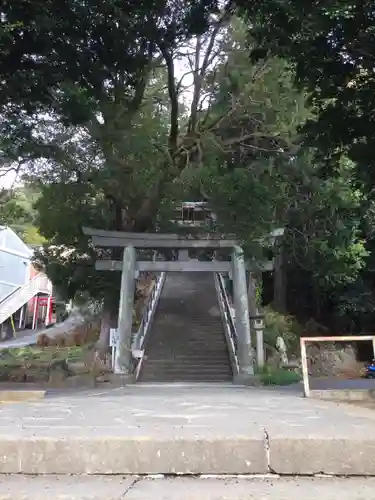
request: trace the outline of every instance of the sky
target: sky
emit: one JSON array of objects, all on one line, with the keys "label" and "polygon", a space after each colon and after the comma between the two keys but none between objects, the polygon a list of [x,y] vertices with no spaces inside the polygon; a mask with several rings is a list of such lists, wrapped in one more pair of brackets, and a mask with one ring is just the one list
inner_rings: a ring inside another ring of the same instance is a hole
[{"label": "sky", "polygon": [[11,187],[15,181],[16,177],[16,173],[15,172],[11,172],[1,177],[0,178],[0,190],[1,188],[5,188],[7,189]]}]

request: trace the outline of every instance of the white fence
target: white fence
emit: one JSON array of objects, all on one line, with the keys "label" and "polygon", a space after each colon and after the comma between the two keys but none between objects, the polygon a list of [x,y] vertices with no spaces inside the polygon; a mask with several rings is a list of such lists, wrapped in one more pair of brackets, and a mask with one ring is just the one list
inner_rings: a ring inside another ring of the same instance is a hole
[{"label": "white fence", "polygon": [[375,335],[365,335],[363,336],[343,336],[321,337],[304,337],[300,339],[301,355],[302,369],[304,392],[304,397],[309,397],[311,392],[310,389],[308,367],[307,354],[306,343],[326,343],[330,342],[334,343],[339,342],[350,342],[367,341],[371,341],[373,346],[374,357],[375,359]]}]

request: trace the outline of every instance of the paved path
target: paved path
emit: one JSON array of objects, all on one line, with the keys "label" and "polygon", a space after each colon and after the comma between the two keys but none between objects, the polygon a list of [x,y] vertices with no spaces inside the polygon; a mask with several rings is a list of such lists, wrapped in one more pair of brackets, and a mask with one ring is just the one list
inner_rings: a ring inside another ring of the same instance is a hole
[{"label": "paved path", "polygon": [[375,412],[353,406],[300,398],[295,392],[238,387],[212,384],[208,386],[176,386],[140,385],[100,392],[91,392],[62,396],[57,394],[44,401],[2,406],[0,416],[0,473],[103,474],[262,474],[266,473],[299,474],[375,475]]},{"label": "paved path", "polygon": [[30,329],[20,330],[20,331],[16,333],[16,338],[8,340],[0,341],[0,349],[17,348],[36,344],[37,342],[38,336],[46,331],[46,329],[42,329],[34,330]]},{"label": "paved path", "polygon": [[284,479],[280,478],[260,479],[228,478],[224,479],[178,478],[166,479],[103,477],[35,477],[5,476],[0,479],[0,500],[45,500],[49,498],[56,500],[237,500],[316,500],[320,498],[324,500],[374,500],[375,479],[340,479],[326,478],[322,479],[292,478]]},{"label": "paved path", "polygon": [[317,379],[311,378],[310,381],[310,388],[320,390],[347,390],[351,389],[366,390],[375,390],[375,379],[366,379],[362,378],[354,379],[350,379],[328,378],[329,377]]},{"label": "paved path", "polygon": [[76,313],[66,319],[64,322],[58,323],[49,328],[42,328],[37,330],[25,329],[16,333],[16,338],[14,339],[4,341],[0,341],[0,349],[17,348],[34,345],[37,343],[38,338],[41,334],[45,334],[52,338],[71,330],[75,327],[80,325],[84,322],[84,318]]}]

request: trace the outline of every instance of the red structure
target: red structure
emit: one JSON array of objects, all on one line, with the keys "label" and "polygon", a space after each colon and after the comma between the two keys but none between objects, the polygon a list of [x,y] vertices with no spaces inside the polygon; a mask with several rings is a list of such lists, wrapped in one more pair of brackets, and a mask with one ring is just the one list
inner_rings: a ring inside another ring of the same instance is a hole
[{"label": "red structure", "polygon": [[42,322],[46,326],[50,324],[55,321],[54,315],[55,303],[55,299],[51,296],[37,296],[32,300],[33,310],[33,317],[32,328],[35,329],[38,327],[38,323]]}]

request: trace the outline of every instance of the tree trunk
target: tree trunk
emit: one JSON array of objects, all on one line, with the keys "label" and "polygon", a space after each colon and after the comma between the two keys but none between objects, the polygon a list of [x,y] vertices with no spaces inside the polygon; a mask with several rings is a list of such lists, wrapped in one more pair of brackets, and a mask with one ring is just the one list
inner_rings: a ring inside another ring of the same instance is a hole
[{"label": "tree trunk", "polygon": [[285,313],[287,309],[286,302],[286,277],[285,270],[284,247],[281,240],[277,249],[277,253],[275,257],[274,278],[274,295],[273,306],[276,311],[281,313]]},{"label": "tree trunk", "polygon": [[100,354],[105,354],[108,350],[109,345],[110,329],[113,328],[117,328],[118,314],[118,305],[113,302],[113,297],[109,296],[104,299],[102,312],[100,334],[99,339],[97,345],[97,349]]},{"label": "tree trunk", "polygon": [[258,313],[258,307],[256,301],[256,278],[254,274],[253,273],[249,273],[248,284],[248,303],[249,313],[250,317],[256,316]]}]

